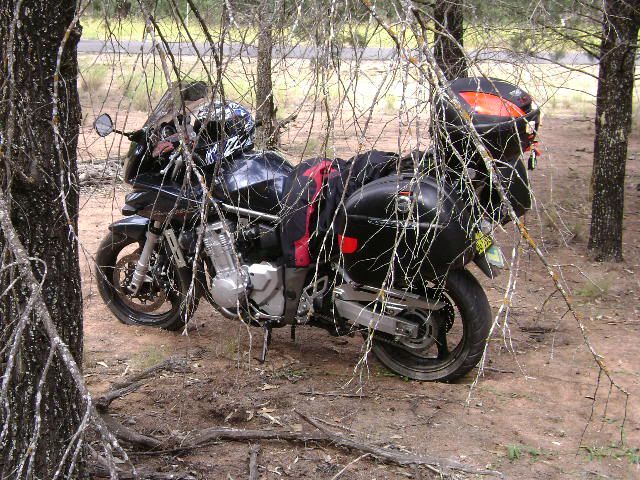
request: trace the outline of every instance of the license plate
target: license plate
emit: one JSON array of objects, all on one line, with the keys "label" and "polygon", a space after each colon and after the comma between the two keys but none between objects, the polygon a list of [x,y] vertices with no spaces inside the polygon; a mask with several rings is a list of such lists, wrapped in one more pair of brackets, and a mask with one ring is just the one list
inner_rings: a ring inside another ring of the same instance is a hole
[{"label": "license plate", "polygon": [[478,254],[482,254],[486,252],[493,244],[491,237],[481,232],[475,232],[475,240],[474,242],[475,248]]}]

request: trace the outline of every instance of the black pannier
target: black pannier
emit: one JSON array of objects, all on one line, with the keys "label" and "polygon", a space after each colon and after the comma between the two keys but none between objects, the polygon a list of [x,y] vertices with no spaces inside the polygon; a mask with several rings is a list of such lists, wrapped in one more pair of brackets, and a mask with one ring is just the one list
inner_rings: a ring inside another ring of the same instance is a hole
[{"label": "black pannier", "polygon": [[336,230],[344,268],[351,279],[358,283],[376,286],[393,284],[399,286],[411,283],[422,285],[425,281],[446,273],[448,269],[460,268],[474,257],[471,247],[471,224],[468,210],[448,185],[426,175],[418,183],[409,175],[400,176],[392,175],[372,182],[359,189],[348,198],[336,221]]}]

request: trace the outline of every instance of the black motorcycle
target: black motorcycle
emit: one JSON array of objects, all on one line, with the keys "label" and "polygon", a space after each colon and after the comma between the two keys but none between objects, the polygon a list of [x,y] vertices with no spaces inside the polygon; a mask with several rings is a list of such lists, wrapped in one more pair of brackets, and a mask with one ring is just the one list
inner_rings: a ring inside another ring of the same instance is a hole
[{"label": "black motorcycle", "polygon": [[[285,321],[286,288],[281,243],[281,207],[294,167],[276,152],[240,149],[239,153],[212,163],[204,161],[222,148],[210,138],[229,135],[228,122],[195,125],[185,109],[170,115],[171,96],[162,100],[143,128],[130,133],[115,130],[109,115],[99,115],[94,126],[101,137],[116,131],[132,140],[123,164],[124,180],[132,186],[122,211],[126,217],[112,224],[96,255],[98,287],[104,301],[120,322],[179,330],[190,320],[202,296],[227,318],[234,318],[264,328],[263,361],[273,327],[310,325],[321,327],[338,336],[361,332],[380,361],[397,374],[418,380],[452,380],[469,372],[481,358],[493,318],[484,289],[466,267],[472,261],[491,278],[505,262],[491,235],[495,225],[508,222],[505,211],[465,131],[466,125],[443,91],[434,100],[433,149],[406,157],[395,172],[361,186],[336,211],[327,247],[305,277],[294,321]],[[451,84],[497,164],[502,183],[518,215],[531,207],[525,155],[533,157],[540,112],[530,96],[514,85],[494,79],[463,78]],[[207,102],[203,95],[192,95],[186,102]],[[190,168],[187,155],[202,167]]]}]

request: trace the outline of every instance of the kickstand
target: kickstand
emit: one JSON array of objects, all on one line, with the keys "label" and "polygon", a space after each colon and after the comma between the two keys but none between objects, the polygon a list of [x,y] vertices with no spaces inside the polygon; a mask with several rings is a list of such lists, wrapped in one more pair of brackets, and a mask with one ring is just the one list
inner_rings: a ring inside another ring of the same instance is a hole
[{"label": "kickstand", "polygon": [[297,325],[293,324],[291,326],[291,340],[295,342],[296,338],[296,326]]},{"label": "kickstand", "polygon": [[270,322],[265,322],[263,326],[264,334],[264,338],[262,350],[259,360],[260,363],[264,363],[266,360],[268,349],[271,342],[272,330],[272,326]]}]

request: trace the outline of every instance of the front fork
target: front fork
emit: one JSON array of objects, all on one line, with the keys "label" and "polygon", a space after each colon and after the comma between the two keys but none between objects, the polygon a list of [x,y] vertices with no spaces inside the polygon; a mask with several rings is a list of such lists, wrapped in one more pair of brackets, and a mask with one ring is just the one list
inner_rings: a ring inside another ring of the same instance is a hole
[{"label": "front fork", "polygon": [[145,242],[130,283],[127,288],[130,294],[136,295],[137,293],[146,278],[148,273],[151,256],[162,235],[162,222],[158,221],[154,221],[153,225],[147,230]]}]

